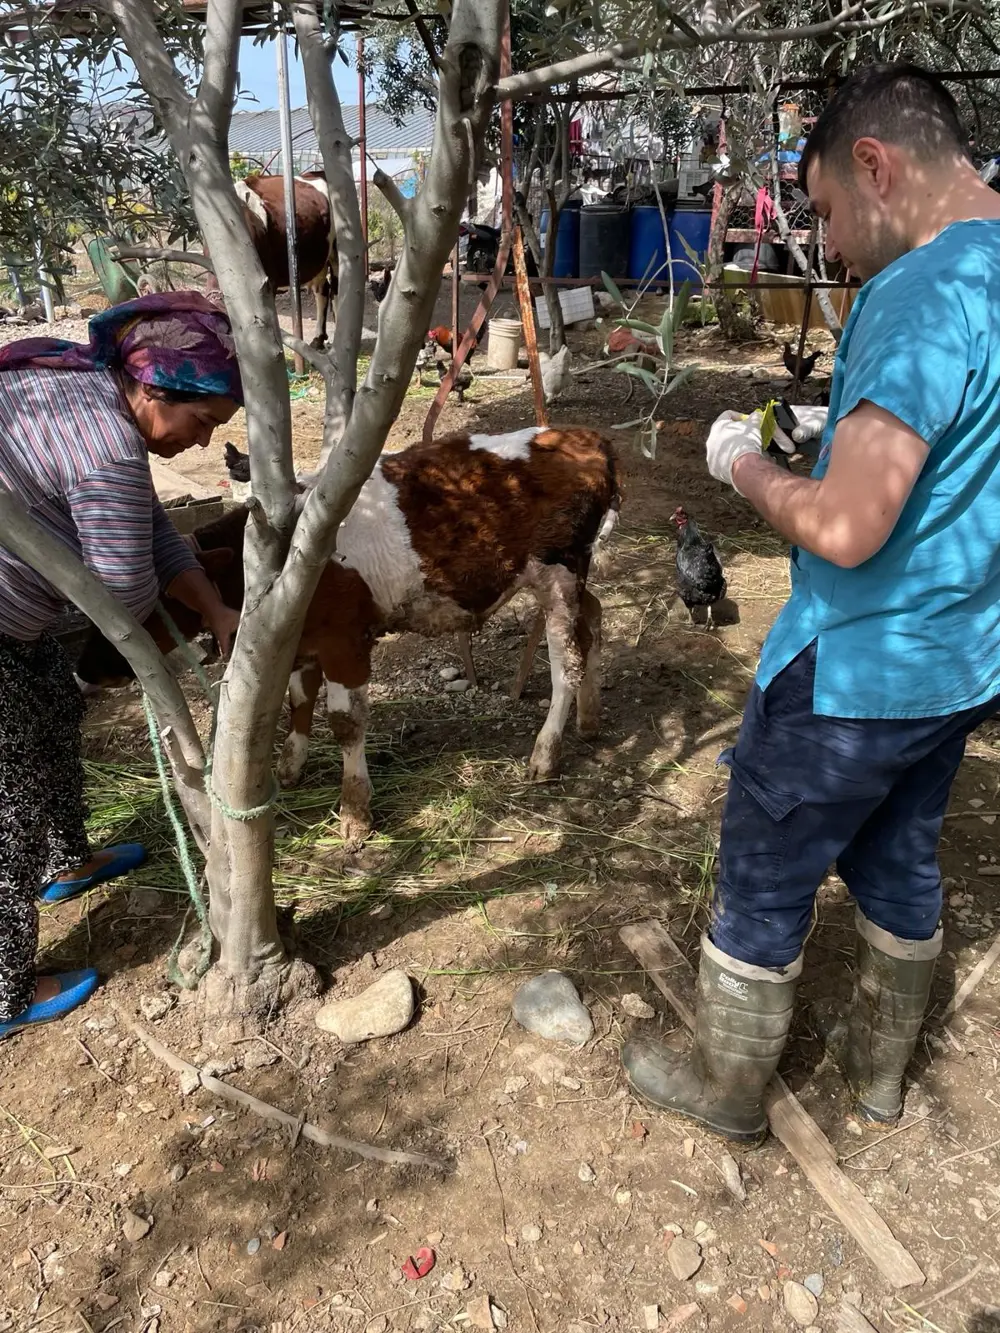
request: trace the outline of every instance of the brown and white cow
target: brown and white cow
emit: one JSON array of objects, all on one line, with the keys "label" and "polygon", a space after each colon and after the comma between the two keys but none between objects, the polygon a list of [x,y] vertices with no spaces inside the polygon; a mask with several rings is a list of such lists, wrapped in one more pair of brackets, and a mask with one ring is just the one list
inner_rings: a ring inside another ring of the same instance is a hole
[{"label": "brown and white cow", "polygon": [[[615,460],[609,440],[586,428],[531,428],[502,435],[455,434],[382,458],[339,531],[336,556],[324,570],[308,611],[290,685],[291,726],[278,767],[282,786],[297,784],[306,760],[315,703],[324,683],[329,723],[343,751],[342,834],[354,844],[371,829],[371,790],[364,752],[372,649],[381,634],[406,631],[429,635],[477,629],[521,588],[531,591],[544,611],[552,680],[551,703],[528,764],[531,778],[545,780],[557,771],[563,732],[575,696],[579,731],[589,737],[599,728],[601,604],[585,585],[594,552],[615,528],[619,501]],[[241,546],[247,511],[240,509],[197,531],[205,556]],[[242,604],[242,561],[217,561],[215,574],[223,599],[233,606]],[[76,668],[85,680],[103,679],[93,665]]]},{"label": "brown and white cow", "polygon": [[[294,193],[298,274],[300,285],[313,289],[316,302],[316,327],[312,345],[320,349],[325,345],[330,300],[336,298],[338,269],[336,243],[328,186],[323,172],[309,172],[295,178]],[[247,226],[272,290],[276,292],[289,288],[289,274],[284,183],[283,176],[251,174],[234,185],[242,206]]]}]

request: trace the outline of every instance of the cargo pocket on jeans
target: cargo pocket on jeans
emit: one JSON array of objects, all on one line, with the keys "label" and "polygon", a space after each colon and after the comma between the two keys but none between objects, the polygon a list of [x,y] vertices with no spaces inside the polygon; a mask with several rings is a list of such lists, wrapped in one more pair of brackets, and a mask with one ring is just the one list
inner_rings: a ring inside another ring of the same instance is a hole
[{"label": "cargo pocket on jeans", "polygon": [[728,911],[748,919],[782,911],[787,897],[786,866],[797,810],[803,805],[803,796],[779,789],[763,781],[728,751],[720,757],[719,763],[729,766],[732,777],[724,808],[716,899],[716,913],[723,917]]}]

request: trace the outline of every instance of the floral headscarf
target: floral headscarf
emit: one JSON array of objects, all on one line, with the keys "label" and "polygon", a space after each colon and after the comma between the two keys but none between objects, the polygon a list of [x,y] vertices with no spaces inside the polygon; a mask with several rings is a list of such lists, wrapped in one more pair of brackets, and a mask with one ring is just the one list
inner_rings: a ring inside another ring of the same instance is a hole
[{"label": "floral headscarf", "polygon": [[242,404],[243,392],[230,321],[220,307],[196,291],[153,293],[102,312],[89,322],[90,342],[88,346],[54,338],[27,338],[0,348],[0,372],[28,367],[85,371],[121,368],[131,379],[168,390],[206,396],[226,396]]}]

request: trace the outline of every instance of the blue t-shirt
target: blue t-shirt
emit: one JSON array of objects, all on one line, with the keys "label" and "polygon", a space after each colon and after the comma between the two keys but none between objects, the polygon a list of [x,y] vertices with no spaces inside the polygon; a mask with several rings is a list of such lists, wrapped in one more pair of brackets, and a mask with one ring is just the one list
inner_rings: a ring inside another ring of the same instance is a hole
[{"label": "blue t-shirt", "polygon": [[1000,220],[973,220],[951,224],[933,240],[893,263],[861,289],[842,337],[835,362],[828,421],[814,478],[825,475],[835,424],[865,400],[885,409],[914,430],[930,447],[926,463],[888,541],[876,555],[855,569],[844,569],[794,546],[791,551],[791,595],[765,642],[757,675],[761,690],[814,639],[818,645],[813,708],[819,715],[864,718],[940,717],[989,701],[1000,689]]}]

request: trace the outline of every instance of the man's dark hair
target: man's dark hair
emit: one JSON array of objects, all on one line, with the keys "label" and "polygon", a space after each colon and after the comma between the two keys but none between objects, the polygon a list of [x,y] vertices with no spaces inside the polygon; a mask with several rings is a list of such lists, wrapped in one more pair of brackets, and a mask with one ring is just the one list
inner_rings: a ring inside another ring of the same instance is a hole
[{"label": "man's dark hair", "polygon": [[807,169],[817,158],[845,175],[848,170],[855,141],[866,136],[905,147],[921,160],[928,161],[948,154],[969,157],[969,137],[961,122],[955,100],[937,76],[918,66],[902,62],[868,67],[844,83],[819,116],[800,159],[798,177],[800,189],[807,190]]}]

